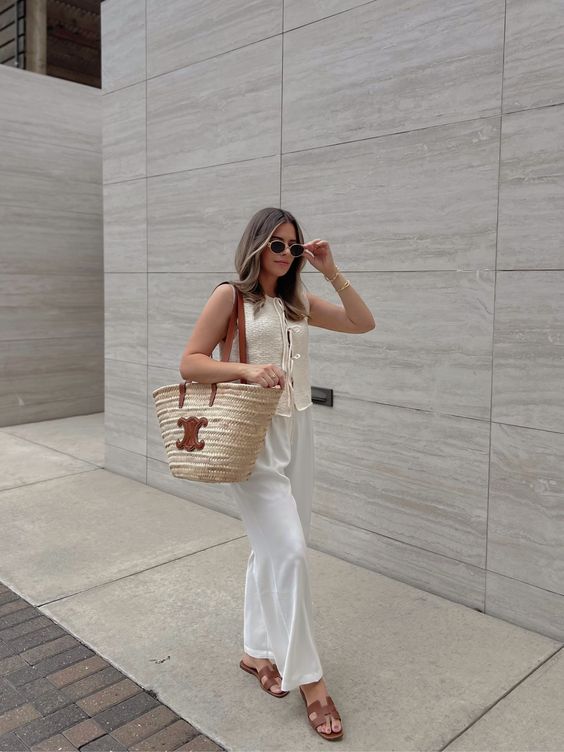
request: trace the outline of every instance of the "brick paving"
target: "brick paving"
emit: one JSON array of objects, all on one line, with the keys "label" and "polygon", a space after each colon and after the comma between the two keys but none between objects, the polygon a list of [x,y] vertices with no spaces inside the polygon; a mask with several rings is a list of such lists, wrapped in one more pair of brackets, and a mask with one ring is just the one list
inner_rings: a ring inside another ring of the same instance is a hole
[{"label": "brick paving", "polygon": [[38,751],[130,752],[215,752],[223,749],[157,699],[155,692],[141,687],[6,586],[0,582],[0,752]]}]

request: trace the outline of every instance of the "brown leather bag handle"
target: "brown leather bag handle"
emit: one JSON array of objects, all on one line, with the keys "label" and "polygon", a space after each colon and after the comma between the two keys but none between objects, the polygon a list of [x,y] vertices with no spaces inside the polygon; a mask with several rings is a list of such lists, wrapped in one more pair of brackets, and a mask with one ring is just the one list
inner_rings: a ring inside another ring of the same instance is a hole
[{"label": "brown leather bag handle", "polygon": [[[235,287],[236,295],[229,322],[228,327],[223,355],[221,361],[224,362],[228,361],[230,356],[234,338],[235,324],[238,323],[239,339],[239,352],[240,362],[247,363],[246,329],[245,324],[244,301],[241,291]],[[182,408],[184,404],[188,383],[192,383],[185,380],[179,384],[179,407]],[[211,388],[209,406],[213,406],[215,400],[217,389],[217,382],[210,384]],[[246,379],[240,378],[241,383],[248,383]]]},{"label": "brown leather bag handle", "polygon": [[[243,296],[239,289],[235,287],[236,295],[227,331],[226,340],[222,361],[228,361],[230,356],[234,337],[235,321],[238,325],[239,335],[239,350],[240,362],[247,363],[246,336],[244,305],[244,301]],[[245,379],[241,378],[241,383],[248,383]]]}]

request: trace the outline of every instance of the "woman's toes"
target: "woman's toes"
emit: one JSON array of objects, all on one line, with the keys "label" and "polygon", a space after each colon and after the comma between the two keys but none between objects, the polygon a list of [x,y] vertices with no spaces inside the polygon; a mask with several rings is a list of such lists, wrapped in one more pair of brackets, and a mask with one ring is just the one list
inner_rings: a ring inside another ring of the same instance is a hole
[{"label": "woman's toes", "polygon": [[[269,691],[277,693],[281,693],[281,685],[278,683],[273,683],[270,688]],[[261,681],[265,689],[268,682],[268,678],[265,676],[263,676]]]},{"label": "woman's toes", "polygon": [[328,721],[323,728],[323,731],[327,733],[336,732],[340,731],[340,724],[338,720],[330,716]]}]

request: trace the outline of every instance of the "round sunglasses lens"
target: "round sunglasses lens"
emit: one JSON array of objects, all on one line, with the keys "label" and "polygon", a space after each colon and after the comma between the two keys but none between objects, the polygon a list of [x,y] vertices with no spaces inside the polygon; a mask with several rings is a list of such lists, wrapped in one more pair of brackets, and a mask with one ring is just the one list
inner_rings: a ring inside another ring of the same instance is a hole
[{"label": "round sunglasses lens", "polygon": [[290,247],[291,254],[295,257],[301,256],[304,252],[304,247],[299,244],[295,244]]},{"label": "round sunglasses lens", "polygon": [[280,253],[284,251],[285,247],[285,245],[282,241],[276,240],[275,240],[271,242],[270,247],[272,251],[276,253]]}]

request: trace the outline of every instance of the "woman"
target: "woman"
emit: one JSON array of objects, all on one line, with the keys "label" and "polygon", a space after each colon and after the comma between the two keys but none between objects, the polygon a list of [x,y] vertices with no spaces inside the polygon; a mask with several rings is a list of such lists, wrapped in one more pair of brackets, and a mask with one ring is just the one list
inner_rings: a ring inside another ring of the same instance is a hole
[{"label": "woman", "polygon": [[[310,325],[341,332],[364,333],[376,327],[370,310],[336,265],[328,242],[320,239],[305,243],[299,224],[289,211],[270,207],[257,211],[249,222],[238,245],[234,261],[239,280],[220,284],[210,294],[181,357],[180,372],[183,379],[206,383],[239,380],[281,390],[281,396],[251,476],[246,481],[228,486],[237,504],[251,544],[245,587],[243,656],[239,666],[257,677],[264,691],[281,698],[299,686],[311,726],[326,739],[340,739],[343,735],[340,716],[328,693],[314,639],[307,553],[314,484],[314,447],[308,351]],[[248,363],[239,363],[238,338],[235,334],[229,361],[215,361],[211,354],[218,344],[222,358],[227,328],[234,301],[236,286],[244,295]],[[343,301],[342,307],[305,291],[300,275],[306,260],[330,282]]]}]

